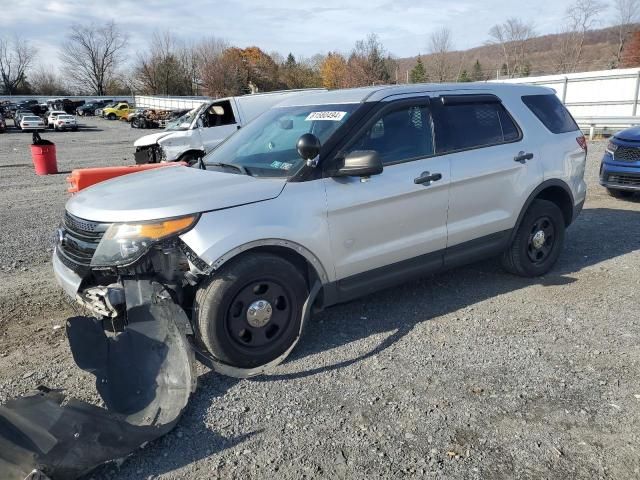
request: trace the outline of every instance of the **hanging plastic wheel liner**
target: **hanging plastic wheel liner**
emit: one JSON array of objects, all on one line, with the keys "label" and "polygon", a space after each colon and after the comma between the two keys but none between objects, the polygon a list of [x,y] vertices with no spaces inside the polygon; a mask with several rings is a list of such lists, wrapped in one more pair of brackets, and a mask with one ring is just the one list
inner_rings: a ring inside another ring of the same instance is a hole
[{"label": "hanging plastic wheel liner", "polygon": [[169,294],[161,285],[150,280],[124,280],[126,303],[126,324],[117,334],[105,333],[102,320],[86,317],[73,317],[67,321],[67,333],[74,358],[79,367],[95,375],[97,389],[107,408],[103,408],[71,398],[67,399],[63,393],[42,387],[32,394],[9,401],[0,407],[0,470],[2,480],[75,479],[107,461],[125,457],[139,447],[169,432],[177,423],[196,385],[193,354],[187,340],[191,327],[184,311],[174,303]]}]

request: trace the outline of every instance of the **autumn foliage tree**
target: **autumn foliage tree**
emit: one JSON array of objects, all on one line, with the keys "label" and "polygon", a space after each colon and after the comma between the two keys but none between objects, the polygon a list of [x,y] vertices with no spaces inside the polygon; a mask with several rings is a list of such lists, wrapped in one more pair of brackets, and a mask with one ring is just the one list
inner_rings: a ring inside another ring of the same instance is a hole
[{"label": "autumn foliage tree", "polygon": [[622,51],[620,64],[623,68],[636,67],[640,66],[640,31],[635,31],[631,36],[629,41],[627,41]]},{"label": "autumn foliage tree", "polygon": [[322,80],[322,84],[325,88],[332,89],[344,88],[348,85],[347,78],[347,61],[342,55],[336,52],[330,52],[325,58],[320,67],[320,73]]}]

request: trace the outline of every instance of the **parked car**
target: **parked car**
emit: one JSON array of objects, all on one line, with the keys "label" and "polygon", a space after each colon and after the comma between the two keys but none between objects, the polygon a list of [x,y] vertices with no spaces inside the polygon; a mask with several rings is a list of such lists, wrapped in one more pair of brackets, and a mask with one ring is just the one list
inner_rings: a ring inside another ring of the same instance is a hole
[{"label": "parked car", "polygon": [[600,165],[600,184],[606,188],[609,194],[617,198],[627,198],[640,191],[640,127],[633,127],[614,134],[609,141]]},{"label": "parked car", "polygon": [[157,110],[145,108],[136,108],[135,112],[129,114],[128,120],[132,128],[139,128],[143,129],[150,128],[165,128],[173,124],[175,120],[189,112],[189,110]]},{"label": "parked car", "polygon": [[109,100],[101,100],[99,101],[94,101],[86,103],[76,109],[76,114],[80,116],[92,116],[96,114],[96,109],[101,109],[108,105],[113,101]]},{"label": "parked car", "polygon": [[187,113],[164,130],[165,131],[143,136],[134,142],[136,163],[153,163],[161,161],[182,161],[193,162],[205,155],[230,135],[247,123],[276,104],[292,96],[296,96],[315,91],[322,91],[322,89],[311,89],[309,90],[293,90],[224,98],[205,103]]},{"label": "parked car", "polygon": [[41,117],[33,115],[23,115],[20,120],[20,129],[24,131],[40,131],[45,129],[45,125],[43,120]]},{"label": "parked car", "polygon": [[78,131],[78,126],[77,121],[75,116],[68,114],[61,114],[57,116],[57,117],[54,123],[54,129],[57,131],[64,131],[68,129],[74,131]]},{"label": "parked car", "polygon": [[0,115],[0,133],[4,133],[5,132],[7,128],[6,121],[1,112]]},{"label": "parked car", "polygon": [[[241,376],[257,374],[285,358],[297,342],[310,311],[344,302],[410,279],[488,257],[500,256],[507,271],[526,277],[544,275],[554,266],[563,248],[565,233],[581,210],[585,199],[586,139],[551,89],[527,85],[477,83],[382,86],[301,94],[284,100],[229,137],[193,168],[158,169],[112,179],[82,191],[69,200],[53,257],[54,274],[65,291],[111,325],[126,325],[129,313],[176,324],[202,360],[225,373]],[[210,104],[198,112],[209,113]]]},{"label": "parked car", "polygon": [[18,128],[20,128],[22,118],[25,116],[33,116],[34,114],[30,110],[22,108],[23,109],[18,109],[14,114],[14,125]]},{"label": "parked car", "polygon": [[[97,116],[104,117],[103,113],[105,109],[115,107],[118,103],[122,103],[118,101],[114,101],[116,102],[110,102],[105,105],[102,107],[96,109],[94,114]],[[121,102],[124,103],[126,102]]]},{"label": "parked car", "polygon": [[130,111],[126,118],[126,121],[130,123],[133,119],[143,114],[147,109],[148,108],[142,107],[136,107],[136,108]]},{"label": "parked car", "polygon": [[110,120],[113,120],[125,118],[134,110],[134,107],[125,102],[121,102],[113,106],[109,106],[102,109],[101,116]]},{"label": "parked car", "polygon": [[60,115],[67,115],[66,111],[60,110],[55,110],[48,112],[46,119],[47,127],[51,129],[53,129],[56,122],[57,117]]}]

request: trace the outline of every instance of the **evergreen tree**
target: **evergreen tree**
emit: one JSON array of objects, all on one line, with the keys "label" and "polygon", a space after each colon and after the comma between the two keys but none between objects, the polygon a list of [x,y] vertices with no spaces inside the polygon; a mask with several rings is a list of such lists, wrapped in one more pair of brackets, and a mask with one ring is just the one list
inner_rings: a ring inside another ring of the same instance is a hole
[{"label": "evergreen tree", "polygon": [[469,76],[466,70],[466,69],[462,71],[458,79],[459,82],[472,82],[472,80]]},{"label": "evergreen tree", "polygon": [[482,81],[486,79],[484,75],[483,74],[482,68],[480,63],[477,59],[474,65],[471,76],[472,81]]},{"label": "evergreen tree", "polygon": [[420,56],[419,55],[416,64],[411,70],[409,75],[409,79],[410,83],[421,83],[426,82],[427,79],[426,74],[426,70]]},{"label": "evergreen tree", "polygon": [[289,53],[286,60],[284,65],[286,69],[287,68],[294,68],[297,64],[295,58],[292,53]]},{"label": "evergreen tree", "polygon": [[508,76],[508,68],[506,64],[507,63],[503,63],[501,69],[501,75],[504,76]]}]

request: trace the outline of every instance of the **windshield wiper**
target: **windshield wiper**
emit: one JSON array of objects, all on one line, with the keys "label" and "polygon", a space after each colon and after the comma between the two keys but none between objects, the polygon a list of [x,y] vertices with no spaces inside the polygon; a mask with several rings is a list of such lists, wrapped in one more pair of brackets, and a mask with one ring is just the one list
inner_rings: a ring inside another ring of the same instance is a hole
[{"label": "windshield wiper", "polygon": [[239,165],[228,163],[218,162],[214,162],[216,163],[209,163],[205,164],[208,166],[221,167],[229,167],[237,170],[243,174],[248,176],[252,176],[246,167]]}]

